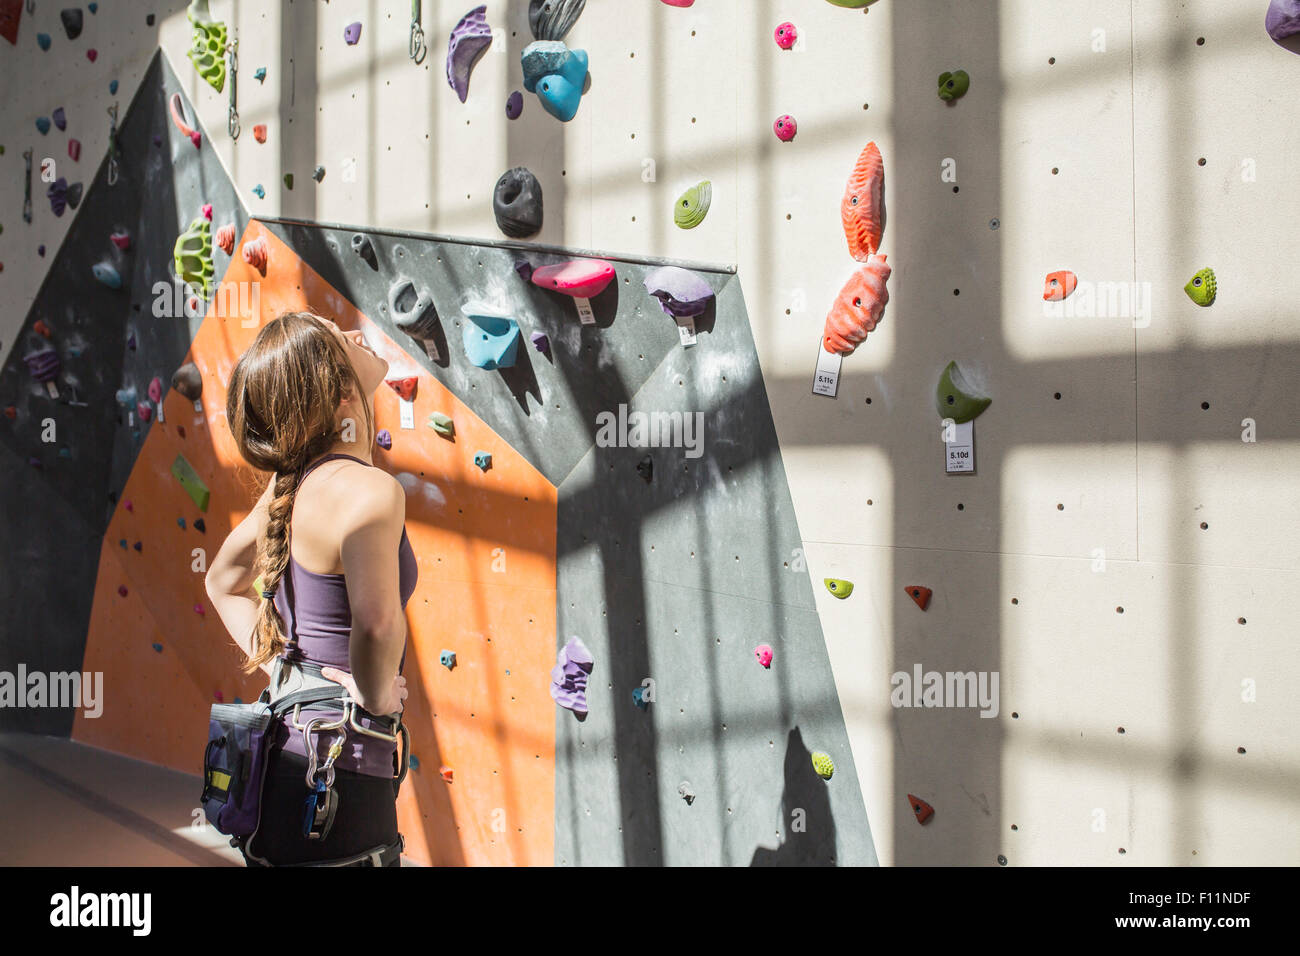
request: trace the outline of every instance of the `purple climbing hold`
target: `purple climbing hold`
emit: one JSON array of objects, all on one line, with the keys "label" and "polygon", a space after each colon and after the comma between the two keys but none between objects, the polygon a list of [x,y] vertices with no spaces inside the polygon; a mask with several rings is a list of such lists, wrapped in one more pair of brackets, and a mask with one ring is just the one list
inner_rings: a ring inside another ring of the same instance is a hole
[{"label": "purple climbing hold", "polygon": [[39,469],[43,469],[43,465],[42,461],[38,458],[34,457],[29,457],[28,460],[29,465],[35,468]]},{"label": "purple climbing hold", "polygon": [[47,197],[51,203],[51,209],[56,217],[61,217],[67,206],[67,182],[65,178],[60,177],[50,185],[47,191]]},{"label": "purple climbing hold", "polygon": [[688,270],[673,266],[665,266],[653,270],[645,276],[644,282],[647,292],[659,299],[664,312],[673,318],[694,317],[703,313],[714,296],[713,290],[700,276]]},{"label": "purple climbing hold", "polygon": [[1271,0],[1266,16],[1266,29],[1272,39],[1279,41],[1300,33],[1300,0]]},{"label": "purple climbing hold", "polygon": [[506,108],[506,114],[509,120],[517,119],[522,113],[524,102],[522,93],[516,89],[510,95],[507,101]]},{"label": "purple climbing hold", "polygon": [[156,147],[161,147],[162,143],[162,137],[159,135],[153,135],[153,145]]},{"label": "purple climbing hold", "polygon": [[549,350],[550,345],[548,336],[544,333],[538,332],[533,332],[530,336],[530,340],[535,349],[540,352],[545,352]]},{"label": "purple climbing hold", "polygon": [[55,109],[51,115],[55,126],[61,131],[66,130],[67,123],[64,108],[60,107]]},{"label": "purple climbing hold", "polygon": [[345,27],[344,34],[345,42],[349,45],[356,45],[360,37],[362,25],[359,21],[350,24]]},{"label": "purple climbing hold", "polygon": [[594,659],[579,637],[573,636],[557,654],[557,666],[551,671],[552,681],[550,692],[556,702],[577,714],[586,714],[588,710],[586,691],[588,678],[594,667]]},{"label": "purple climbing hold", "polygon": [[475,65],[492,41],[492,31],[486,19],[486,5],[482,5],[468,12],[458,23],[449,37],[446,71],[449,84],[456,92],[462,104],[467,99],[470,76]]},{"label": "purple climbing hold", "polygon": [[34,380],[39,383],[51,381],[57,377],[61,367],[61,361],[56,351],[51,348],[46,348],[23,357]]},{"label": "purple climbing hold", "polygon": [[137,540],[133,545],[134,550],[142,554],[143,549],[142,542]]},{"label": "purple climbing hold", "polygon": [[45,256],[45,247],[43,243],[38,246],[38,254],[41,258]]},{"label": "purple climbing hold", "polygon": [[385,450],[391,450],[393,442],[391,434],[388,429],[380,429],[376,436],[376,443]]},{"label": "purple climbing hold", "polygon": [[533,266],[526,260],[519,260],[514,263],[514,268],[518,275],[526,282],[531,282],[533,273]]}]

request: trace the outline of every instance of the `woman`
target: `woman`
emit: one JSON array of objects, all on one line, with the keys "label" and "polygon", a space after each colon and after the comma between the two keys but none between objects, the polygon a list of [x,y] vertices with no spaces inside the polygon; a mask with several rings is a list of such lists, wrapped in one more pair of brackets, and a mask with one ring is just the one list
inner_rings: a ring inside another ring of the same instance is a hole
[{"label": "woman", "polygon": [[[386,734],[396,728],[407,692],[401,672],[406,638],[405,605],[415,587],[416,563],[404,527],[405,493],[395,478],[373,465],[374,423],[373,394],[383,381],[389,365],[368,347],[361,331],[343,332],[333,322],[310,313],[285,313],[265,326],[236,365],[227,390],[227,422],[242,457],[252,468],[274,475],[250,515],[233,530],[208,568],[206,590],[225,627],[248,657],[247,673],[260,668],[271,675],[292,663],[300,673],[319,665],[319,675],[338,684],[363,709],[360,725]],[[337,806],[329,820],[309,820],[308,753],[303,727],[309,719],[305,710],[297,727],[291,712],[274,727],[258,829],[243,848],[247,862],[271,865],[329,863],[369,854],[361,864],[399,865],[401,845],[396,818],[396,743],[360,732],[348,732],[333,765]],[[312,734],[319,781],[338,730]],[[338,707],[309,714],[341,717]],[[260,572],[261,595],[251,589]]]}]

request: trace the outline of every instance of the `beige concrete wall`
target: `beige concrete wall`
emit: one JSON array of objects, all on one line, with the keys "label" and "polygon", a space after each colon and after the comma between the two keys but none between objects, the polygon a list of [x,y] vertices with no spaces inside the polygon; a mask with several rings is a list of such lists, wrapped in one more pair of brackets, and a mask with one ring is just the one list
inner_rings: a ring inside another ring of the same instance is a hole
[{"label": "beige concrete wall", "polygon": [[[705,0],[684,11],[650,0],[592,0],[568,41],[592,54],[592,87],[572,124],[555,123],[530,95],[519,122],[504,120],[503,101],[519,83],[518,53],[529,40],[524,0],[488,0],[497,41],[475,70],[468,104],[459,104],[442,76],[447,33],[471,3],[424,2],[429,55],[421,67],[407,60],[406,3],[212,3],[239,32],[242,138],[226,137],[226,102],[189,69],[183,5],[155,6],[161,25],[145,30],[142,13],[86,17],[100,60],[40,53],[25,21],[18,49],[0,49],[6,85],[0,170],[5,351],[44,273],[34,245],[56,246],[69,217],[54,221],[38,188],[34,226],[20,224],[22,148],[54,149],[31,122],[63,101],[82,141],[85,180],[106,145],[107,80],[118,76],[124,106],[158,42],[186,82],[216,146],[253,212],[492,238],[491,187],[508,166],[529,165],[545,186],[546,242],[739,265],[878,853],[884,863],[1231,864],[1300,862],[1296,676],[1297,530],[1297,308],[1290,275],[1300,205],[1292,171],[1299,146],[1293,98],[1300,62],[1263,33],[1264,1],[1106,0],[1086,4],[1041,0],[882,0],[865,13],[811,1]],[[844,366],[837,400],[810,395],[824,313],[850,270],[837,203],[858,151],[874,138],[886,165],[891,301],[882,326]],[[977,475],[944,476],[933,385],[950,358],[987,386],[994,403],[976,423]],[[927,670],[998,672],[999,710],[892,708],[889,675],[919,663]],[[1136,284],[1146,308],[1118,315],[1046,317],[1040,295],[1045,273],[1067,267],[1085,282]],[[705,177],[714,183],[714,206],[703,226],[685,233],[671,224],[671,203],[684,188]],[[951,108],[934,96],[937,74],[960,67],[972,74],[972,92]],[[1206,264],[1218,272],[1219,301],[1200,310],[1181,289]],[[770,34],[786,18],[800,28],[801,48],[782,53]],[[938,813],[925,828],[911,818],[906,792],[930,801]],[[784,112],[799,120],[798,139],[782,145],[770,126]],[[852,598],[837,602],[819,584],[831,575],[856,582]],[[924,614],[902,592],[909,583],[935,589]],[[39,28],[61,37],[56,11],[40,3]],[[344,24],[364,21],[360,45],[343,44]],[[1241,441],[1245,418],[1255,420],[1257,442]],[[941,178],[943,160],[956,161],[956,184]],[[271,131],[265,146],[251,136],[260,121]]]}]

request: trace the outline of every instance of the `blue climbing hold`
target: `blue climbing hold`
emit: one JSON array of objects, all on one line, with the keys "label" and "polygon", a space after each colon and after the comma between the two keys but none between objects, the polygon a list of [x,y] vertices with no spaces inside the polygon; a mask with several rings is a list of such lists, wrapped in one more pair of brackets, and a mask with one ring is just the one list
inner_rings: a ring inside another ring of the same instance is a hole
[{"label": "blue climbing hold", "polygon": [[120,547],[125,550],[128,547],[126,539],[120,539],[119,542]]},{"label": "blue climbing hold", "polygon": [[463,343],[470,362],[476,366],[488,370],[511,368],[516,361],[520,336],[519,324],[512,318],[497,313],[478,304],[470,303],[461,308],[467,320],[463,328]]},{"label": "blue climbing hold", "polygon": [[253,187],[252,192],[260,199],[265,198],[265,191],[262,185],[260,183]]},{"label": "blue climbing hold", "polygon": [[417,770],[419,766],[419,761],[417,757],[413,755],[409,755],[409,765],[411,770]]},{"label": "blue climbing hold", "polygon": [[122,279],[117,269],[108,263],[100,262],[92,265],[92,271],[96,279],[102,284],[113,289],[120,289],[122,286]]},{"label": "blue climbing hold", "polygon": [[86,6],[91,14],[97,14],[97,6],[98,6],[96,2],[91,2]]},{"label": "blue climbing hold", "polygon": [[482,470],[485,471],[491,467],[492,456],[489,452],[480,451],[475,453],[474,458],[474,464]]},{"label": "blue climbing hold", "polygon": [[137,394],[134,385],[126,388],[120,389],[115,392],[115,398],[118,403],[124,406],[130,407],[134,407],[137,401]]},{"label": "blue climbing hold", "polygon": [[450,669],[454,669],[456,665],[456,655],[454,651],[444,649],[440,653],[440,664]]},{"label": "blue climbing hold", "polygon": [[566,122],[576,116],[588,72],[588,54],[583,50],[569,50],[561,41],[536,41],[524,49],[521,59],[525,90],[536,93],[544,108],[559,120]]},{"label": "blue climbing hold", "polygon": [[110,94],[116,95],[119,85],[118,80],[115,79],[110,82],[109,86]]},{"label": "blue climbing hold", "polygon": [[178,517],[177,520],[178,526],[182,529],[186,529],[186,523],[184,517]]},{"label": "blue climbing hold", "polygon": [[51,47],[52,39],[50,35],[45,33],[37,33],[37,40],[38,44],[43,51],[48,51]]},{"label": "blue climbing hold", "polygon": [[66,447],[61,447],[58,452],[59,457],[70,459],[71,455],[70,449]]},{"label": "blue climbing hold", "polygon": [[266,67],[259,67],[254,72],[254,78],[261,82],[265,80],[267,73]]},{"label": "blue climbing hold", "polygon": [[37,128],[42,135],[47,134],[51,125],[50,118],[42,116],[37,118],[35,122]]},{"label": "blue climbing hold", "polygon": [[163,644],[155,642],[151,645],[155,651],[161,653],[163,649]]},{"label": "blue climbing hold", "polygon": [[644,695],[645,687],[638,687],[633,689],[634,704],[641,709],[647,709],[648,705]]}]

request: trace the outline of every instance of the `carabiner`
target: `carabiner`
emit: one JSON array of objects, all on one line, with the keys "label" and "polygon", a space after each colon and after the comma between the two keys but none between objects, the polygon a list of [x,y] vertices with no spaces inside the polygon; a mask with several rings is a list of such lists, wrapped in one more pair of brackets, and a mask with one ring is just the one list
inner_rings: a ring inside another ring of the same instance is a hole
[{"label": "carabiner", "polygon": [[421,5],[420,0],[412,0],[412,10],[408,48],[408,55],[417,65],[421,64],[427,52],[424,35],[421,24]]},{"label": "carabiner", "polygon": [[31,180],[33,150],[29,147],[23,154],[26,164],[26,170],[25,195],[23,211],[23,218],[25,222],[32,223]]},{"label": "carabiner", "polygon": [[238,41],[236,37],[228,45],[229,64],[228,68],[230,87],[228,118],[228,132],[233,140],[237,140],[241,130],[237,105],[237,76],[238,64],[237,55]]},{"label": "carabiner", "polygon": [[111,124],[109,138],[109,158],[107,172],[107,183],[111,186],[117,182],[119,167],[117,157],[119,152],[117,142],[118,105],[115,101],[113,106],[108,108],[107,112],[111,119]]}]

